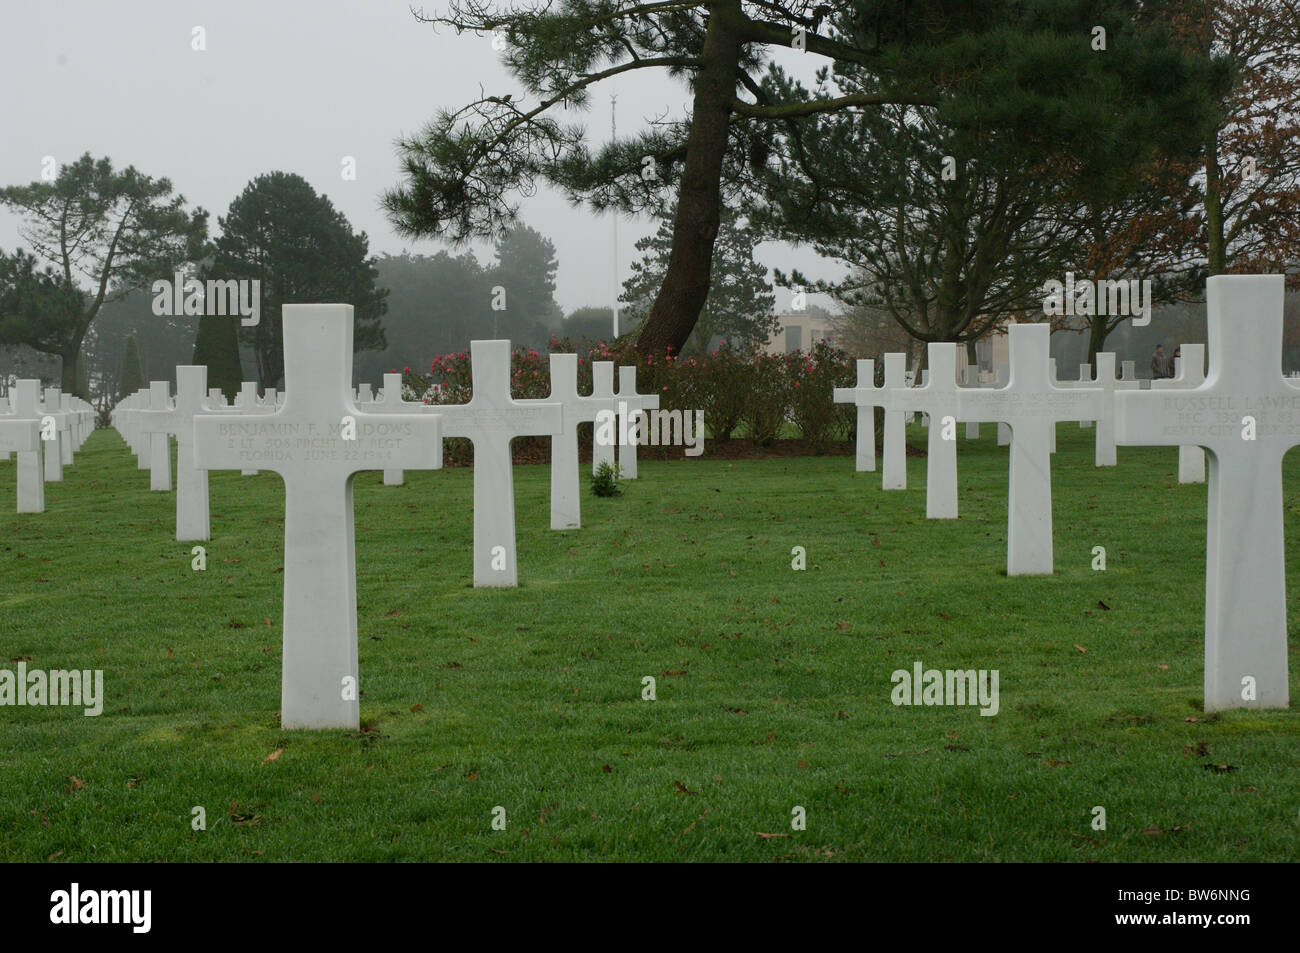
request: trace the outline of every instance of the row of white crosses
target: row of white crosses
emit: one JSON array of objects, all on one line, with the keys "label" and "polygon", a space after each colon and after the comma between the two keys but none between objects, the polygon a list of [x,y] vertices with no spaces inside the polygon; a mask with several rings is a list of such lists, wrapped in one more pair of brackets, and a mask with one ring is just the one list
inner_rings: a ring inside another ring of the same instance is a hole
[{"label": "row of white crosses", "polygon": [[0,413],[0,459],[8,459],[13,452],[17,454],[17,512],[43,512],[45,508],[44,482],[62,482],[64,467],[73,463],[75,453],[87,439],[94,426],[94,411],[90,404],[80,398],[62,394],[58,387],[47,388],[42,392],[39,380],[22,379],[10,389],[7,400],[7,413]]},{"label": "row of white crosses", "polygon": [[[1008,509],[1008,575],[1052,572],[1051,504],[1049,431],[1060,419],[1097,421],[1096,466],[1115,466],[1115,445],[1178,445],[1180,483],[1201,480],[1206,452],[1209,456],[1208,518],[1204,688],[1206,712],[1235,707],[1285,707],[1289,705],[1281,465],[1283,455],[1300,441],[1300,383],[1280,376],[1284,282],[1283,276],[1215,276],[1208,281],[1209,375],[1202,376],[1204,349],[1190,344],[1174,378],[1142,392],[1131,379],[1115,381],[1113,355],[1098,354],[1097,378],[1056,384],[1048,356],[1050,329],[1044,325],[1014,325],[1010,330],[1010,365],[1005,384],[993,390],[950,387],[947,347],[930,344],[931,383],[911,393],[888,385],[891,356],[901,369],[902,355],[886,355],[886,387],[871,387],[871,362],[859,362],[859,388],[837,389],[835,400],[886,408],[886,476],[889,472],[890,414],[901,424],[902,411],[924,409],[934,417],[951,407],[955,421],[998,421],[1011,427],[1010,475]],[[932,425],[927,513],[947,516],[949,476],[954,447],[935,444]],[[872,445],[870,465],[858,469],[874,468],[874,427],[859,426]]]},{"label": "row of white crosses", "polygon": [[[1139,386],[1137,380],[1115,381],[1115,354],[1099,353],[1097,381],[1084,374],[1079,381],[1056,382],[1054,362],[1048,356],[1050,329],[1045,325],[1017,325],[1010,328],[1009,364],[999,368],[998,388],[957,386],[957,344],[941,343],[928,344],[930,371],[921,387],[908,386],[902,373],[904,354],[885,354],[885,385],[878,388],[873,385],[874,362],[858,361],[859,388],[836,388],[834,400],[859,405],[857,469],[875,470],[873,408],[884,408],[884,453],[882,489],[906,489],[905,416],[920,410],[932,421],[928,438],[926,517],[940,519],[958,517],[955,423],[997,422],[1011,447],[1008,510],[1007,574],[1049,574],[1054,570],[1052,554],[1050,458],[1058,420],[1096,420],[1095,465],[1116,466],[1113,396],[1117,389]],[[1199,347],[1189,345],[1189,363],[1203,358]],[[1169,385],[1187,387],[1183,379]]]},{"label": "row of white crosses", "polygon": [[[178,454],[193,453],[193,470],[248,469],[256,465],[277,471],[283,479],[286,493],[282,721],[286,728],[355,728],[359,724],[354,526],[351,491],[354,474],[364,470],[436,469],[442,465],[442,438],[462,435],[475,444],[474,581],[479,586],[517,586],[511,438],[526,434],[551,434],[554,439],[552,479],[552,527],[578,526],[576,425],[593,409],[616,411],[620,399],[631,416],[634,408],[658,403],[654,395],[636,395],[634,375],[623,375],[621,392],[585,398],[576,394],[576,357],[552,356],[552,399],[519,402],[510,397],[510,347],[507,341],[472,342],[474,393],[468,405],[413,405],[401,400],[400,379],[386,378],[384,401],[361,401],[369,393],[351,391],[352,307],[343,305],[291,305],[283,311],[286,395],[281,406],[254,407],[248,397],[232,411],[203,405],[205,368],[179,368],[177,405],[151,411],[153,432],[178,436]],[[193,487],[185,499],[203,501],[193,509],[193,533],[207,532],[207,479],[178,484],[178,536],[182,531],[182,487]],[[139,401],[129,399],[122,417],[128,431],[141,426]],[[595,370],[612,381],[613,365],[602,361]],[[190,432],[192,448],[182,437]]]}]

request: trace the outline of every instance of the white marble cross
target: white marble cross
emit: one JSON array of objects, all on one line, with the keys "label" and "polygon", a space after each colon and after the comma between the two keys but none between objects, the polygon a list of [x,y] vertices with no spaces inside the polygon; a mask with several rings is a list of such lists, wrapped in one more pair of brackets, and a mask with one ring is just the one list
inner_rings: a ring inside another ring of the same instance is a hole
[{"label": "white marble cross", "polygon": [[[1186,353],[1175,358],[1175,377],[1171,379],[1152,380],[1152,389],[1193,389],[1200,386],[1205,380],[1204,362],[1205,346],[1200,344],[1180,345]],[[1205,452],[1197,445],[1180,445],[1178,455],[1178,483],[1204,483],[1206,479]]]},{"label": "white marble cross", "polygon": [[[923,372],[924,383],[921,387],[896,389],[889,392],[889,403],[885,410],[923,412],[929,419],[926,501],[926,518],[955,519],[958,515],[956,442],[956,424],[958,409],[958,388],[956,382],[957,345],[953,343],[928,343],[928,373]],[[943,426],[946,415],[954,419],[949,427]],[[946,430],[950,439],[944,439]]]},{"label": "white marble cross", "polygon": [[431,404],[428,409],[443,416],[443,436],[469,438],[474,444],[474,529],[473,578],[475,587],[512,587],[518,585],[511,439],[526,435],[555,435],[561,432],[564,419],[560,405],[548,402],[527,405],[513,399],[510,392],[511,353],[509,340],[471,341],[473,396],[467,405]]},{"label": "white marble cross", "polygon": [[64,466],[72,465],[74,461],[74,451],[81,446],[80,427],[80,416],[75,410],[72,396],[67,394],[60,394],[60,408],[63,412],[68,423],[68,436],[66,440],[61,441],[62,462]]},{"label": "white marble cross", "polygon": [[[593,386],[591,397],[597,400],[607,400],[615,397],[614,384],[614,362],[604,361],[592,362]],[[593,427],[592,472],[594,476],[603,463],[607,463],[613,468],[616,464],[614,444],[597,439],[596,428]]]},{"label": "white marble cross", "polygon": [[959,419],[1005,422],[1011,426],[1010,467],[1008,501],[1007,575],[1052,574],[1053,562],[1050,432],[1060,420],[1096,419],[1101,416],[1103,393],[1097,388],[1059,388],[1050,378],[1050,327],[1045,324],[1012,324],[1009,334],[1010,377],[1005,387],[989,390],[980,389],[958,390]]},{"label": "white marble cross", "polygon": [[[20,390],[15,399],[16,409],[14,413],[0,414],[0,450],[17,454],[21,474],[23,457],[39,450],[40,440],[40,416],[25,414],[22,409],[24,404],[21,398],[23,391]],[[24,512],[22,505],[23,500],[20,483],[18,501],[18,512]],[[39,389],[38,382],[19,381],[19,385],[35,383]]]},{"label": "white marble cross", "polygon": [[[884,412],[884,422],[882,464],[882,490],[905,490],[907,480],[906,449],[906,426],[904,413],[886,406]],[[906,356],[901,353],[885,353],[884,358],[884,389],[886,393],[910,386],[905,367]]]},{"label": "white marble cross", "polygon": [[1133,362],[1124,362],[1124,367],[1130,376],[1119,380],[1115,378],[1116,355],[1110,352],[1099,352],[1096,356],[1097,375],[1094,384],[1104,392],[1103,415],[1096,420],[1094,463],[1096,467],[1117,466],[1117,453],[1115,435],[1115,392],[1122,390],[1137,390],[1140,383],[1132,376]]},{"label": "white marble cross", "polygon": [[168,492],[171,488],[171,459],[169,431],[149,428],[147,413],[160,416],[170,414],[174,408],[169,395],[169,381],[151,381],[149,391],[149,406],[140,412],[141,433],[145,435],[149,444],[149,460],[151,476],[150,490]]},{"label": "white marble cross", "polygon": [[[395,414],[424,414],[428,408],[422,401],[409,402],[404,399],[402,389],[402,373],[384,373],[383,380],[382,400],[375,400],[364,408],[376,413]],[[401,469],[387,468],[383,471],[383,485],[399,486],[404,484],[404,473]]]},{"label": "white marble cross", "polygon": [[45,416],[53,417],[56,426],[54,439],[43,441],[44,477],[46,482],[61,482],[63,478],[63,458],[61,446],[69,430],[69,424],[62,408],[60,388],[48,386],[45,390],[41,413]]},{"label": "white marble cross", "polygon": [[625,443],[621,443],[618,450],[619,479],[637,479],[637,433],[649,431],[646,411],[659,408],[659,394],[638,395],[636,380],[637,368],[634,364],[618,367],[618,380],[617,403],[620,418],[618,433],[621,438],[625,433],[631,438]]},{"label": "white marble cross", "polygon": [[886,389],[876,387],[874,383],[874,359],[857,359],[856,364],[857,378],[855,387],[838,387],[833,389],[833,399],[835,403],[855,404],[857,408],[855,471],[860,472],[874,472],[876,468],[876,450],[874,421],[875,407],[884,405]]},{"label": "white marble cross", "polygon": [[193,418],[207,411],[205,394],[207,378],[207,366],[182,365],[176,367],[177,391],[174,404],[165,410],[147,409],[140,412],[143,432],[166,441],[175,435],[177,443],[176,512],[176,537],[178,541],[204,541],[210,538],[208,471],[194,466],[194,437]]},{"label": "white marble cross", "polygon": [[550,525],[553,530],[575,529],[581,527],[580,471],[578,453],[578,424],[595,421],[599,412],[617,413],[617,400],[579,395],[577,387],[578,355],[569,353],[551,353],[549,357],[550,395],[543,399],[522,399],[517,402],[524,405],[543,404],[558,404],[562,411],[561,431],[551,437],[550,486]]},{"label": "white marble cross", "polygon": [[[44,476],[42,466],[41,451],[39,444],[43,442],[38,440],[37,445],[28,450],[19,450],[17,454],[17,512],[45,512],[44,492]],[[42,416],[40,408],[41,392],[39,380],[25,379],[18,380],[12,393],[15,418],[39,422]]]},{"label": "white marble cross", "polygon": [[394,466],[413,469],[433,468],[441,462],[442,419],[438,415],[410,416],[366,414],[352,401],[353,306],[340,304],[288,304],[282,309],[286,403],[271,415],[251,407],[240,413],[201,414],[193,418],[195,465],[204,469],[241,469],[253,464],[281,474],[285,495],[283,664],[281,722],[283,728],[359,728],[359,706],[353,482],[356,472]]},{"label": "white marble cross", "polygon": [[1208,712],[1231,708],[1286,708],[1289,704],[1282,457],[1300,442],[1300,387],[1281,376],[1284,282],[1283,275],[1216,275],[1207,280],[1209,373],[1197,389],[1125,392],[1116,395],[1116,438],[1122,445],[1177,446],[1194,442],[1209,453],[1204,691],[1204,709]]}]

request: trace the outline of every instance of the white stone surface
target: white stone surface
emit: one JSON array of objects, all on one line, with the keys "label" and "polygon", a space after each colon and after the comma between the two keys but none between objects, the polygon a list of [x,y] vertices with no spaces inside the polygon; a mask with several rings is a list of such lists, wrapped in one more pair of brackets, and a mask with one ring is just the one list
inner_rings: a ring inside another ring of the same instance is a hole
[{"label": "white stone surface", "polygon": [[563,417],[560,405],[548,402],[525,404],[513,399],[510,393],[511,350],[509,340],[471,341],[473,396],[467,405],[432,404],[430,409],[443,416],[443,436],[469,438],[474,444],[474,586],[479,587],[512,587],[518,585],[511,439],[527,435],[556,435],[562,431]]},{"label": "white stone surface", "polygon": [[[637,367],[632,364],[618,367],[618,389],[617,393],[618,415],[627,421],[620,420],[617,432],[620,437],[620,444],[617,451],[620,479],[637,479],[637,464],[636,421],[644,418],[644,412],[659,408],[659,396],[655,394],[637,394]],[[621,438],[626,433],[630,440],[622,443]]]},{"label": "white stone surface", "polygon": [[[923,373],[924,384],[915,388],[900,388],[888,392],[889,403],[885,410],[921,412],[929,416],[926,509],[927,519],[955,519],[958,515],[956,443],[956,422],[958,411],[958,389],[956,381],[957,345],[952,343],[928,343],[928,371]],[[953,416],[952,439],[944,439],[942,421],[945,416]]]},{"label": "white stone surface", "polygon": [[167,431],[150,430],[145,423],[145,413],[160,415],[167,415],[174,409],[170,397],[168,381],[150,381],[150,401],[147,410],[141,414],[141,430],[149,439],[150,483],[150,491],[170,492],[172,488],[171,477],[171,464],[170,437]]},{"label": "white stone surface", "polygon": [[181,541],[207,541],[210,535],[208,471],[194,466],[194,417],[208,411],[206,398],[207,366],[182,365],[176,367],[177,389],[175,402],[166,410],[149,409],[140,412],[143,431],[155,437],[176,438],[177,446],[176,503],[176,540]]},{"label": "white stone surface", "polygon": [[[22,412],[25,404],[19,393],[14,397],[16,410],[9,413],[0,413],[0,449],[10,453],[17,453],[20,475],[22,471],[23,459],[33,453],[38,454],[40,444],[39,433],[40,417]],[[41,510],[23,510],[22,486],[20,482],[18,494],[18,512]],[[39,389],[39,382],[25,381],[20,383],[35,384]],[[43,510],[43,496],[40,509]]]},{"label": "white stone surface", "polygon": [[[906,425],[904,412],[885,407],[884,422],[882,464],[882,490],[905,490],[907,480],[906,451]],[[905,355],[901,353],[885,353],[884,358],[884,391],[889,392],[911,385],[905,367]]]},{"label": "white stone surface", "polygon": [[[997,446],[1009,446],[1011,442],[1011,428],[1006,422],[1000,422],[996,424]],[[994,388],[1001,388],[1006,386],[1010,376],[1010,367],[1006,363],[997,365],[994,381]]]},{"label": "white stone surface", "polygon": [[874,407],[883,406],[885,398],[885,387],[877,388],[874,383],[874,359],[857,359],[856,364],[857,379],[855,387],[833,388],[833,401],[837,403],[856,404],[857,410],[855,472],[874,472],[876,468],[876,446],[874,420]]},{"label": "white stone surface", "polygon": [[1281,376],[1284,275],[1218,275],[1207,280],[1209,370],[1204,383],[1192,390],[1127,391],[1116,395],[1116,439],[1123,445],[1179,446],[1193,442],[1209,453],[1204,691],[1204,709],[1209,712],[1232,708],[1287,708],[1289,704],[1282,458],[1300,439],[1300,386]]},{"label": "white stone surface", "polygon": [[1050,327],[1045,324],[1015,324],[1009,330],[1010,377],[1005,387],[991,390],[975,389],[959,391],[959,419],[1006,422],[1011,426],[1010,469],[1008,500],[1007,575],[1046,574],[1053,573],[1052,506],[1050,464],[1050,431],[1060,420],[1096,419],[1101,416],[1103,395],[1100,389],[1082,388],[1063,389],[1054,385],[1049,372]]},{"label": "white stone surface", "polygon": [[[18,450],[17,455],[17,512],[39,512],[45,511],[44,482],[40,445],[42,441],[38,440],[31,450]],[[39,380],[29,379],[19,379],[12,392],[15,418],[39,423],[42,415],[40,409],[41,393]]]},{"label": "white stone surface", "polygon": [[[281,722],[285,729],[359,728],[355,552],[352,489],[355,472],[395,466],[412,469],[432,468],[441,461],[441,418],[435,414],[409,416],[365,414],[352,402],[353,307],[341,304],[283,305],[286,401],[272,416],[258,411],[199,415],[194,418],[195,465],[205,469],[243,469],[251,463],[278,472],[284,480],[285,503],[283,668]],[[354,418],[356,440],[342,440],[344,417]]]},{"label": "white stone surface", "polygon": [[[375,413],[396,414],[420,414],[426,412],[427,406],[421,401],[408,402],[404,398],[402,388],[402,373],[384,373],[382,393],[369,405],[363,408]],[[391,486],[399,486],[404,484],[404,471],[396,468],[386,468],[383,472],[383,484]]]},{"label": "white stone surface", "polygon": [[617,400],[613,398],[604,399],[579,395],[578,390],[578,358],[577,354],[553,353],[549,355],[550,391],[548,397],[540,400],[522,399],[517,402],[527,406],[538,404],[555,404],[562,409],[561,431],[551,437],[550,490],[550,525],[553,530],[577,529],[581,527],[581,497],[578,443],[578,426],[582,423],[594,423],[598,413],[617,414]]},{"label": "white stone surface", "polygon": [[[598,400],[607,400],[615,397],[614,382],[614,362],[604,361],[592,362],[593,383],[592,398]],[[596,439],[595,429],[593,426],[593,445],[592,470],[593,476],[604,462],[612,467],[616,465],[616,451],[615,446]]]},{"label": "white stone surface", "polygon": [[[968,364],[961,368],[961,374],[960,381],[963,387],[980,387],[978,366]],[[980,438],[980,422],[971,421],[965,423],[965,438],[976,440]]]},{"label": "white stone surface", "polygon": [[[1171,379],[1152,380],[1152,389],[1193,389],[1200,386],[1205,380],[1204,359],[1206,346],[1199,344],[1180,345],[1185,353],[1175,359],[1175,377]],[[1206,479],[1205,451],[1200,447],[1193,445],[1180,445],[1178,452],[1178,483],[1204,483]]]},{"label": "white stone surface", "polygon": [[[260,403],[257,392],[257,382],[243,381],[235,399],[234,406],[241,412],[247,414],[268,411]],[[258,468],[245,468],[241,470],[241,475],[249,476],[258,474]]]},{"label": "white stone surface", "polygon": [[66,438],[69,426],[62,409],[60,387],[47,387],[45,391],[41,412],[43,416],[52,416],[56,422],[55,440],[43,440],[44,476],[46,482],[61,482],[63,478],[63,462],[61,444]]}]

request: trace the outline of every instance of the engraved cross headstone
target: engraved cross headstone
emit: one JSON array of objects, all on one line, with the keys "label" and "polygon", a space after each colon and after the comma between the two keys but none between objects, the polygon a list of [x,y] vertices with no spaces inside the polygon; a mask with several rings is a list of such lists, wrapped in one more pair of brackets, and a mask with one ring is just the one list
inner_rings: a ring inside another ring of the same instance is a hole
[{"label": "engraved cross headstone", "polygon": [[[252,407],[236,413],[202,414],[194,418],[195,465],[205,469],[241,469],[252,463],[282,475],[285,491],[283,675],[281,717],[283,728],[358,728],[359,720],[353,482],[356,472],[396,465],[411,469],[432,468],[440,462],[442,419],[433,414],[418,417],[370,414],[360,411],[352,402],[353,307],[341,304],[283,305],[286,402],[270,416]],[[355,439],[347,439],[347,417],[355,427]]]}]

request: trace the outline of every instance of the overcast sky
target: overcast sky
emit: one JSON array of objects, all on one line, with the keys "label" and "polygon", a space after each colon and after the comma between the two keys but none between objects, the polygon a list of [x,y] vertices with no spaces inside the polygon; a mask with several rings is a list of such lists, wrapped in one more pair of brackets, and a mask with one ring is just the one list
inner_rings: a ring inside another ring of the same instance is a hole
[{"label": "overcast sky", "polygon": [[[480,94],[522,93],[500,64],[489,39],[419,24],[403,0],[65,0],[50,4],[5,0],[4,29],[0,34],[1,184],[37,181],[44,156],[66,163],[87,152],[156,177],[168,177],[189,203],[209,210],[212,233],[232,200],[253,177],[274,170],[297,173],[330,198],[356,230],[368,233],[371,253],[435,252],[445,244],[400,239],[378,207],[379,195],[399,180],[395,139],[418,131],[442,107],[460,107]],[[522,219],[554,241],[558,253],[557,300],[566,312],[583,305],[610,305],[614,294],[613,223],[544,190],[522,202]],[[617,93],[619,134],[630,133],[664,110],[682,116],[688,105],[686,88],[650,72],[602,84],[585,119],[593,145],[607,140],[610,126],[609,93]],[[843,267],[821,262],[811,251],[772,244],[761,247],[758,259],[770,267],[800,267],[813,277],[837,277]],[[654,230],[647,220],[621,219],[619,226],[619,284],[628,274],[635,240]],[[20,243],[17,219],[0,209],[0,248],[10,251]],[[344,156],[356,157],[356,181],[342,180]],[[192,49],[194,27],[205,29],[206,51]],[[444,13],[446,0],[432,0],[424,9]],[[485,263],[491,250],[479,244],[474,250]],[[779,309],[790,297],[778,289]],[[802,74],[818,64],[809,56]]]}]

